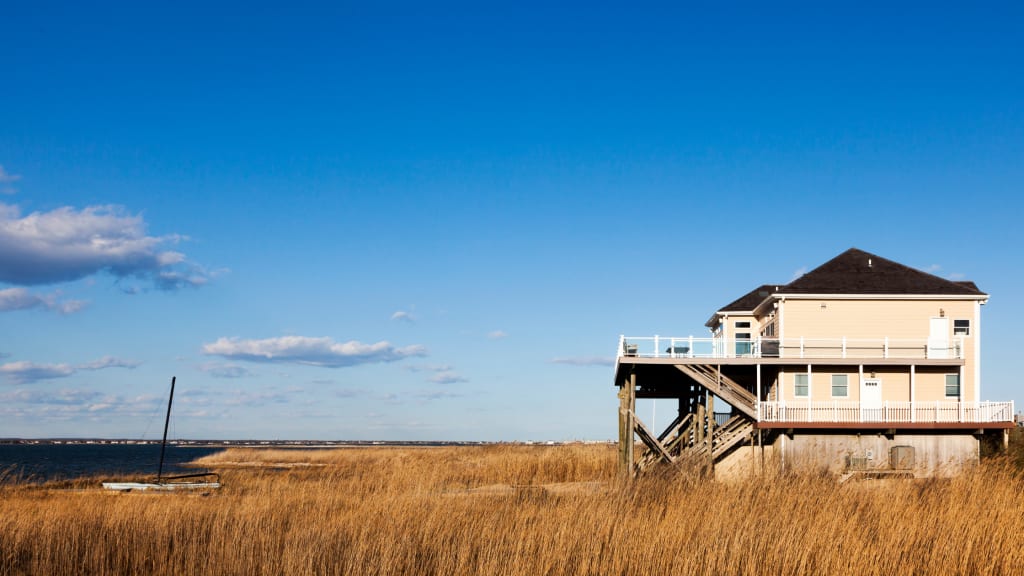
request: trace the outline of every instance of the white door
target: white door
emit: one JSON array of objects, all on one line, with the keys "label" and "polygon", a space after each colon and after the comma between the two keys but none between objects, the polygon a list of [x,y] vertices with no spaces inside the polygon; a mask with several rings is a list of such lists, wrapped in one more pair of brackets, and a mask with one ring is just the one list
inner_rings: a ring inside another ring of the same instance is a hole
[{"label": "white door", "polygon": [[949,318],[930,318],[930,329],[928,343],[927,358],[950,358],[949,343]]},{"label": "white door", "polygon": [[861,415],[862,421],[869,422],[884,421],[881,388],[881,381],[876,379],[865,379],[861,389]]}]

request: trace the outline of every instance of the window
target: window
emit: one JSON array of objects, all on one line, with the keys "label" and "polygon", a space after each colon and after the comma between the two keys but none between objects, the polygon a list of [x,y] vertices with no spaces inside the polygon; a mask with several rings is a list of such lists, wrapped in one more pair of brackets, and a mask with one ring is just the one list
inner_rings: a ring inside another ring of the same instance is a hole
[{"label": "window", "polygon": [[948,398],[958,398],[960,395],[960,382],[959,375],[953,374],[947,374],[945,377],[945,396]]},{"label": "window", "polygon": [[736,333],[736,352],[737,356],[748,355],[752,352],[751,333]]},{"label": "window", "polygon": [[809,374],[794,374],[794,397],[809,397]]},{"label": "window", "polygon": [[833,374],[831,378],[832,396],[835,397],[848,397],[848,375],[844,374]]},{"label": "window", "polygon": [[735,323],[735,327],[738,328],[749,328],[751,327],[751,323],[749,321],[745,321],[739,322],[739,321]]},{"label": "window", "polygon": [[954,336],[970,336],[970,320],[963,319],[953,320],[953,332]]}]

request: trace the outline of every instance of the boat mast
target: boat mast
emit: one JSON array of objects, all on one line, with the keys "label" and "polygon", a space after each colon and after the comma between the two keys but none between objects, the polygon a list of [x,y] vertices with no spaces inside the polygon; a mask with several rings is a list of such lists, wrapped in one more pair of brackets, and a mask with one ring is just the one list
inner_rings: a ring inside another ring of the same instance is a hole
[{"label": "boat mast", "polygon": [[161,449],[158,471],[157,482],[159,483],[162,477],[162,470],[164,462],[164,457],[166,445],[169,422],[171,411],[171,407],[173,399],[176,377],[172,377],[171,388],[169,398]]}]

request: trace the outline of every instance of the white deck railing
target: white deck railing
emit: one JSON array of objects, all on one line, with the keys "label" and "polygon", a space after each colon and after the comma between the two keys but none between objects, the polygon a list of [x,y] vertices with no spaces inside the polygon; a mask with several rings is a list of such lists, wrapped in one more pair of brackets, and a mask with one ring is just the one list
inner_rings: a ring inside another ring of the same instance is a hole
[{"label": "white deck railing", "polygon": [[670,358],[774,358],[809,359],[822,358],[887,359],[964,359],[963,337],[947,340],[923,339],[901,339],[879,338],[872,339],[836,338],[769,338],[737,339],[654,336],[648,337],[632,337],[620,336],[618,357]]},{"label": "white deck railing", "polygon": [[883,423],[998,423],[1014,421],[1014,402],[884,402],[868,405],[853,401],[807,401],[795,400],[787,402],[760,402],[758,407],[759,421],[766,422],[856,423],[860,422]]}]

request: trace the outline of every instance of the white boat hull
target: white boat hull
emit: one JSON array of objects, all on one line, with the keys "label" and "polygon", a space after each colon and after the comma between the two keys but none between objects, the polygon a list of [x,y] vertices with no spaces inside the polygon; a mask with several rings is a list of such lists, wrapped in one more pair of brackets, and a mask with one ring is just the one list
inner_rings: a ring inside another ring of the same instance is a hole
[{"label": "white boat hull", "polygon": [[158,483],[126,482],[104,482],[102,485],[104,489],[122,491],[129,491],[136,490],[143,491],[147,490],[162,491],[212,489],[220,488],[220,482],[192,482]]}]

